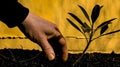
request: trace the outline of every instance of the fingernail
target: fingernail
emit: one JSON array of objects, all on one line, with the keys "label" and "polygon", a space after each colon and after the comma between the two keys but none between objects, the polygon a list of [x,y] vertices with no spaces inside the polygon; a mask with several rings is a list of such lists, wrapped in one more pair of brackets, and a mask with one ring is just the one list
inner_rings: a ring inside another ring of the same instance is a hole
[{"label": "fingernail", "polygon": [[50,54],[48,58],[50,61],[53,60],[54,60],[55,56],[52,54]]}]

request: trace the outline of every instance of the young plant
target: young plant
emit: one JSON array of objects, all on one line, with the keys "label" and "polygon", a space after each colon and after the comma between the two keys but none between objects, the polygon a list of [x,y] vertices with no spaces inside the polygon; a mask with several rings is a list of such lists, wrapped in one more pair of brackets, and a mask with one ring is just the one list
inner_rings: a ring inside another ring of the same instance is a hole
[{"label": "young plant", "polygon": [[[95,28],[95,23],[98,18],[98,17],[100,13],[100,11],[103,6],[97,5],[95,5],[92,11],[91,17],[89,16],[87,12],[82,6],[78,5],[78,6],[81,10],[85,16],[86,18],[89,22],[89,24],[85,22],[84,22],[80,19],[74,14],[72,13],[67,13],[76,20],[80,25],[80,26],[77,25],[72,21],[68,18],[67,19],[68,22],[81,33],[83,33],[81,34],[85,37],[86,43],[87,41],[86,45],[85,49],[84,49],[82,54],[75,62],[74,64],[73,62],[73,66],[74,66],[81,60],[85,53],[92,41],[93,41],[103,36],[108,35],[119,32],[120,30],[120,29],[114,31],[108,32],[106,34],[107,29],[108,31],[109,26],[107,26],[111,23],[113,23],[111,22],[117,18],[113,18],[109,20],[103,22]],[[96,31],[100,30],[100,34],[99,35],[95,37],[95,36]]]}]

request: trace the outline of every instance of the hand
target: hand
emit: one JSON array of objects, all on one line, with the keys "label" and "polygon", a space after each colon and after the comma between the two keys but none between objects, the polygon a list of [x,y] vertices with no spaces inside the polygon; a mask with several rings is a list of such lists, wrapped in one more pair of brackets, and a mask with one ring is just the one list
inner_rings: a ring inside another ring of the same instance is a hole
[{"label": "hand", "polygon": [[[35,15],[31,13],[29,13],[27,17],[22,24],[18,26],[25,35],[31,40],[41,46],[42,50],[45,52],[46,56],[49,60],[51,60],[55,59],[55,54],[56,56],[55,52],[57,52],[56,49],[59,49],[59,51],[58,51],[61,55],[62,60],[65,61],[66,61],[68,57],[68,53],[65,39],[64,38],[55,24],[52,23],[43,19],[42,18]],[[52,41],[55,42],[57,43],[52,44],[51,45]],[[49,42],[50,40],[51,42],[51,43]]]}]

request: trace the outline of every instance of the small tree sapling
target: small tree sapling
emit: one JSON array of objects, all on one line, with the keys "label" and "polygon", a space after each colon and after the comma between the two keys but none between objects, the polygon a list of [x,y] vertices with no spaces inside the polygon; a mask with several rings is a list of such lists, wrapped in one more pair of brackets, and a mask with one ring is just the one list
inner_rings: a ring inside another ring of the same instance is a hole
[{"label": "small tree sapling", "polygon": [[[95,23],[98,18],[98,17],[100,13],[100,11],[103,6],[97,5],[95,5],[92,11],[91,16],[92,17],[89,16],[87,12],[82,6],[78,5],[78,6],[81,10],[85,16],[85,17],[89,22],[89,24],[85,22],[83,22],[80,18],[79,20],[79,16],[78,18],[75,14],[71,13],[67,13],[76,20],[80,25],[81,26],[76,25],[73,21],[68,18],[66,18],[69,23],[76,29],[84,36],[87,43],[86,44],[85,50],[84,48],[82,55],[73,63],[73,67],[74,66],[81,60],[85,53],[92,41],[93,41],[103,36],[108,35],[119,32],[120,30],[120,29],[114,31],[106,32],[109,28],[108,24],[109,25],[111,23],[113,23],[111,22],[117,18],[113,18],[109,20],[105,21],[100,24],[95,28]],[[96,31],[100,30],[100,34],[96,37],[95,36],[94,38]]]}]

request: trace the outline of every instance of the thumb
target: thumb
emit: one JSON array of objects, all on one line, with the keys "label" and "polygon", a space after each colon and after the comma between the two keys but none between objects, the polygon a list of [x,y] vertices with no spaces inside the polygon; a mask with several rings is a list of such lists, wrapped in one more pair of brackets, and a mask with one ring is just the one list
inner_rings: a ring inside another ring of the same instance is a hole
[{"label": "thumb", "polygon": [[42,48],[42,49],[45,53],[47,58],[50,60],[54,60],[55,59],[55,55],[54,51],[52,47],[49,43],[47,39],[48,38],[42,37],[40,41],[41,41],[40,44]]}]

